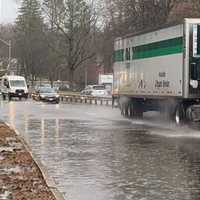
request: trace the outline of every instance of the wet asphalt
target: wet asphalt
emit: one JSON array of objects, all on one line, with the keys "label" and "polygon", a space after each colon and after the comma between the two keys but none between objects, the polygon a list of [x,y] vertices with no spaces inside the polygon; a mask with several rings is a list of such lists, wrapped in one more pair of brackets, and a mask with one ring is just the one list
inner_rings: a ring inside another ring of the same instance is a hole
[{"label": "wet asphalt", "polygon": [[112,109],[111,107],[80,104],[66,104],[60,103],[59,105],[27,100],[29,101],[0,101],[0,107],[1,111],[0,120],[6,121],[19,131],[31,147],[33,151],[41,161],[55,181],[59,190],[62,192],[66,200],[178,200],[200,200],[200,128],[189,125],[178,127],[175,124],[168,121],[157,113],[147,113],[143,120],[132,120],[123,118],[117,108]]}]

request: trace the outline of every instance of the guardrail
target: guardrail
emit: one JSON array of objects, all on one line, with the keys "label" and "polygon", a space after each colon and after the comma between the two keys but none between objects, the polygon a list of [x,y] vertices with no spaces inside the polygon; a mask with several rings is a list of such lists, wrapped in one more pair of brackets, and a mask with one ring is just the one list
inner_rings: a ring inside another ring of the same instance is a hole
[{"label": "guardrail", "polygon": [[117,106],[117,104],[118,103],[114,102],[114,105],[113,105],[112,98],[110,97],[96,97],[90,96],[74,95],[62,95],[62,93],[60,96],[60,100],[64,102],[73,103],[83,103],[87,104],[100,105],[113,106]]}]

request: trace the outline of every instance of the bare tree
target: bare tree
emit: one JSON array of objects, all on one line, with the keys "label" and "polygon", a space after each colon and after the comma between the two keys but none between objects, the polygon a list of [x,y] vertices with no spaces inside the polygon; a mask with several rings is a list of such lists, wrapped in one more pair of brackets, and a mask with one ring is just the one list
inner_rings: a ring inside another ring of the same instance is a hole
[{"label": "bare tree", "polygon": [[167,22],[169,14],[176,4],[178,2],[181,0],[127,0],[105,0],[106,8],[107,12],[106,13],[107,23],[109,23],[112,28],[114,33],[116,36],[121,35],[132,32],[136,32],[140,30],[148,29],[153,27],[157,27],[161,25],[163,25]]},{"label": "bare tree", "polygon": [[57,32],[57,40],[59,40],[60,50],[59,55],[65,59],[65,63],[66,70],[69,70],[70,76],[70,81],[73,82],[74,80],[74,73],[76,69],[80,67],[83,63],[94,56],[94,54],[91,50],[91,46],[93,38],[95,32],[96,18],[95,12],[93,12],[93,8],[91,3],[90,5],[83,0],[46,0],[44,4],[44,11],[49,22],[51,29]]},{"label": "bare tree", "polygon": [[169,23],[168,18],[175,6],[179,2],[183,2],[180,0],[104,0],[105,8],[103,15],[105,24],[103,30],[99,33],[101,37],[97,38],[102,41],[97,43],[99,52],[102,56],[104,65],[107,67],[107,71],[112,71],[112,63],[113,43],[114,39],[121,36],[125,35],[129,33],[134,33],[139,32],[143,30],[150,30],[156,27],[164,26],[165,24]]}]

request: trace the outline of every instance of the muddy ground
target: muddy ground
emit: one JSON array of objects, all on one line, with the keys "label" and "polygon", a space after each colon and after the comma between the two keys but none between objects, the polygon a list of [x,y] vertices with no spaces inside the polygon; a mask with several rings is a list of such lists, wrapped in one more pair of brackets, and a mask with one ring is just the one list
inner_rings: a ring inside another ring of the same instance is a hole
[{"label": "muddy ground", "polygon": [[39,168],[33,160],[30,154],[26,149],[14,131],[4,124],[0,122],[0,200],[34,200],[55,200],[54,196],[51,192],[46,183]]}]

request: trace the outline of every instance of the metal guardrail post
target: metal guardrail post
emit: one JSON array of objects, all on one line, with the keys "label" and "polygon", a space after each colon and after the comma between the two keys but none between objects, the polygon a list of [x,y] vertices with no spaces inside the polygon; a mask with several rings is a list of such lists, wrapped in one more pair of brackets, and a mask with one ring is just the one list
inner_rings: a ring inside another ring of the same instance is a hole
[{"label": "metal guardrail post", "polygon": [[100,105],[104,105],[108,106],[113,104],[110,104],[112,100],[111,98],[101,97],[92,97],[88,96],[72,95],[61,95],[60,98],[61,101],[65,101],[71,103],[75,102],[76,103],[83,103],[87,104],[87,103],[91,104]]}]

